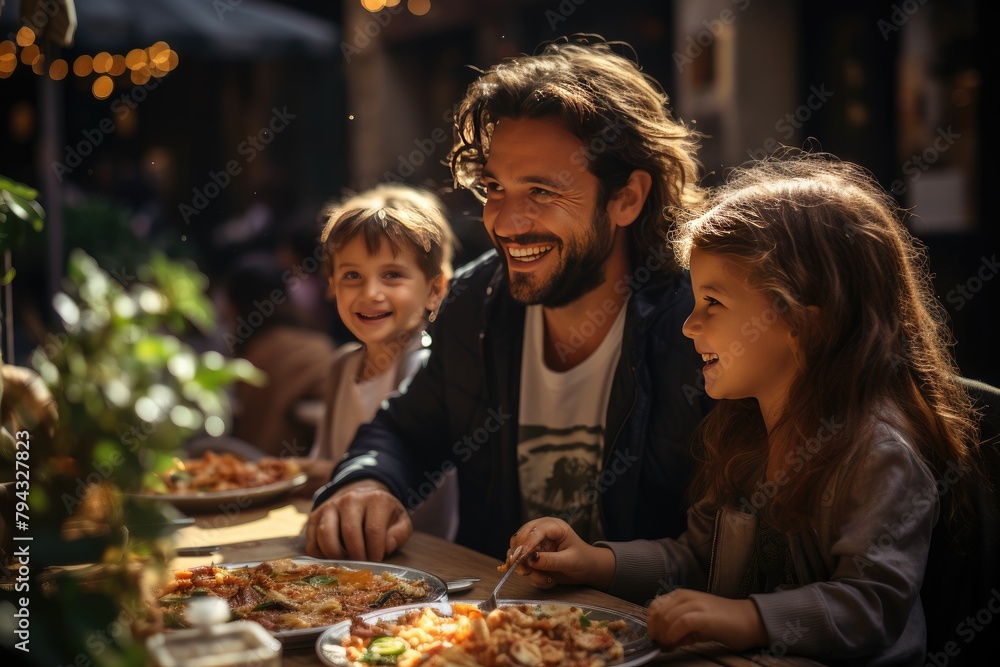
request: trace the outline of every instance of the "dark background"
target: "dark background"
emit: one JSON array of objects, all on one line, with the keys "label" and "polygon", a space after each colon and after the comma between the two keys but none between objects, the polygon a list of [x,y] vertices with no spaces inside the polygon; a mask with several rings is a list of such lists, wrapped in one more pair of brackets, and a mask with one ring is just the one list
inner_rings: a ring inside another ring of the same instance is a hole
[{"label": "dark background", "polygon": [[[866,166],[914,215],[910,228],[927,245],[937,294],[951,319],[960,369],[969,376],[1000,384],[1000,359],[993,349],[992,315],[998,303],[997,224],[988,213],[997,168],[989,157],[995,138],[996,97],[983,95],[993,58],[985,57],[992,38],[979,1],[838,2],[822,3],[769,0],[650,1],[548,0],[434,0],[399,5],[369,14],[358,0],[281,2],[332,28],[334,37],[323,49],[264,44],[241,54],[198,38],[173,42],[179,62],[122,122],[110,105],[136,86],[116,78],[112,97],[100,101],[91,94],[92,77],[69,76],[56,84],[56,153],[62,157],[109,117],[116,126],[52,194],[50,154],[45,153],[47,95],[42,76],[22,64],[0,81],[0,173],[38,188],[47,210],[61,198],[64,251],[82,246],[126,282],[153,247],[193,259],[215,284],[242,253],[312,243],[324,202],[393,177],[432,188],[449,204],[466,260],[488,246],[478,218],[482,209],[466,192],[453,192],[444,159],[452,133],[445,117],[476,72],[509,55],[533,51],[538,43],[571,32],[591,32],[632,44],[645,71],[663,84],[679,116],[706,134],[701,155],[708,185],[718,181],[728,169],[778,143],[815,146]],[[49,303],[63,262],[51,255],[52,225],[14,252],[15,358],[20,363],[54,321]],[[268,124],[276,108],[295,116],[251,162],[238,151],[244,140]],[[83,0],[79,0],[81,23],[76,44],[48,55],[69,60],[100,49],[101,26],[84,25]],[[231,159],[242,168],[196,216],[183,213]],[[17,29],[16,2],[8,1],[0,17],[0,42]],[[953,137],[942,151],[933,144],[941,135]],[[218,20],[231,26],[240,6]],[[814,92],[832,93],[821,104]]]}]

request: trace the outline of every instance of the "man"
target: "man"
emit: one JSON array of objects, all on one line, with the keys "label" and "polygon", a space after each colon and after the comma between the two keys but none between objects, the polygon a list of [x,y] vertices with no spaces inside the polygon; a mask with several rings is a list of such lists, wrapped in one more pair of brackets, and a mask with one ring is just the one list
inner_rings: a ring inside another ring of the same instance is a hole
[{"label": "man", "polygon": [[329,484],[318,492],[306,535],[306,552],[315,556],[379,560],[403,544],[413,530],[408,515],[453,470],[457,470],[460,492],[458,542],[482,552],[502,557],[512,534],[527,518],[558,514],[591,540],[679,535],[686,522],[685,488],[691,465],[688,438],[707,406],[697,370],[700,362],[680,329],[692,306],[690,287],[674,263],[666,236],[675,212],[700,203],[694,134],[670,117],[665,94],[629,60],[614,53],[610,46],[591,37],[553,42],[537,55],[509,59],[486,72],[470,87],[456,117],[457,137],[451,158],[454,180],[484,199],[484,223],[497,248],[460,271],[437,321],[431,357],[403,394],[389,402],[371,423],[362,427]]}]

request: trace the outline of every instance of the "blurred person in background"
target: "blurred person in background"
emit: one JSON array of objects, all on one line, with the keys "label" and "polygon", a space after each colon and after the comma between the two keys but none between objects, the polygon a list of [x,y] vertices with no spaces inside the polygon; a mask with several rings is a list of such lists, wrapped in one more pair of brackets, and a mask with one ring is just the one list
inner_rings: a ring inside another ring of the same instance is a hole
[{"label": "blurred person in background", "polygon": [[320,238],[323,227],[321,219],[325,215],[316,207],[276,223],[273,228],[277,239],[277,258],[291,278],[289,296],[300,312],[307,317],[310,325],[328,332],[338,344],[355,340],[354,336],[341,322],[335,305],[328,294],[328,282],[324,266],[324,251]]},{"label": "blurred person in background", "polygon": [[308,452],[315,437],[316,425],[297,415],[304,402],[321,400],[329,367],[335,352],[335,345],[328,334],[306,325],[307,321],[290,297],[291,278],[276,258],[270,255],[254,253],[238,261],[228,276],[226,287],[226,302],[222,308],[229,328],[223,336],[225,352],[248,360],[267,375],[266,385],[259,388],[239,382],[235,390],[236,411],[232,436],[253,446],[268,455],[283,456],[303,455]]}]

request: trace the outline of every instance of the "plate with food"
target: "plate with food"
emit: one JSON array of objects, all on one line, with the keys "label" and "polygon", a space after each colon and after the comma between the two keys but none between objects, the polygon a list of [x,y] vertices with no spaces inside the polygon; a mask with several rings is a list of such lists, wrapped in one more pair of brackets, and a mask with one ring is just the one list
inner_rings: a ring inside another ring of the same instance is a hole
[{"label": "plate with food", "polygon": [[203,566],[174,572],[168,584],[154,593],[153,603],[162,615],[164,629],[185,627],[184,610],[191,599],[200,596],[221,597],[229,605],[233,619],[255,620],[286,645],[310,644],[328,627],[344,620],[391,607],[416,603],[429,604],[448,599],[446,583],[436,575],[409,567],[359,561],[325,560],[301,557],[251,562],[242,562]]},{"label": "plate with food", "polygon": [[652,659],[660,651],[647,636],[645,621],[637,616],[591,605],[522,600],[502,601],[497,609],[484,615],[475,603],[411,604],[395,609],[369,613],[330,627],[316,641],[316,653],[327,667],[365,667],[374,664],[402,667],[453,665],[488,667],[511,664],[566,667],[615,665],[621,667],[640,665]]},{"label": "plate with food", "polygon": [[217,512],[236,508],[243,509],[273,500],[306,483],[307,476],[294,461],[270,457],[249,461],[230,453],[218,453],[209,450],[199,457],[185,459],[175,458],[171,467],[148,478],[145,492],[140,497],[165,500],[184,512]]}]

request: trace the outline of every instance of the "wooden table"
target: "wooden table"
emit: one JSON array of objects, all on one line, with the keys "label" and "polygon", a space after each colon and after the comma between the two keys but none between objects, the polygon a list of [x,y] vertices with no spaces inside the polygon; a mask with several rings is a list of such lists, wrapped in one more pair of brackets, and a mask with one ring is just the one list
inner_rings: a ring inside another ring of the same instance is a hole
[{"label": "wooden table", "polygon": [[[171,569],[180,569],[213,563],[253,561],[305,555],[303,532],[311,502],[303,498],[263,508],[241,508],[234,506],[221,514],[195,515],[195,524],[179,530],[176,542],[177,547],[220,545],[222,550],[212,556],[178,558],[171,562]],[[496,568],[499,563],[493,558],[424,533],[415,533],[407,543],[385,562],[427,570],[446,580],[461,577],[478,577],[483,579],[468,592],[450,596],[454,600],[487,598],[501,576]],[[705,643],[670,652],[662,652],[647,664],[704,667],[723,665],[731,667],[751,667],[758,664],[789,666],[817,666],[816,662],[792,657],[777,658],[759,653],[736,654],[717,643]],[[645,617],[645,608],[590,588],[563,586],[548,590],[537,589],[525,580],[515,575],[504,586],[501,597],[509,599],[538,599],[594,605]],[[297,667],[322,667],[313,645],[300,648],[285,648],[282,664]]]}]

